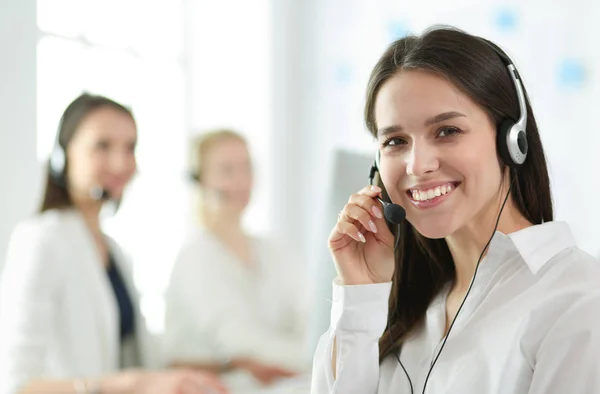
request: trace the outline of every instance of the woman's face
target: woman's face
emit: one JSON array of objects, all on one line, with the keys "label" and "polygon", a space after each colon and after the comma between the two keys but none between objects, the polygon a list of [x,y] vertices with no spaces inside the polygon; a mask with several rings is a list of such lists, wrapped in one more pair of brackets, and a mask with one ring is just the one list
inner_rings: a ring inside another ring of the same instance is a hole
[{"label": "woman's face", "polygon": [[216,143],[209,151],[204,158],[202,177],[201,182],[204,195],[212,200],[217,200],[222,207],[232,210],[237,213],[241,213],[247,206],[250,200],[253,183],[253,178],[251,161],[246,143],[236,138],[227,138]]},{"label": "woman's face", "polygon": [[137,138],[137,129],[134,121],[129,115],[109,107],[104,107],[95,110],[86,115],[78,127],[67,148],[68,171],[67,175],[70,192],[83,198],[91,198],[90,193],[94,188],[101,187],[109,193],[110,197],[116,199],[121,198],[124,189],[136,171],[135,149]]},{"label": "woman's face", "polygon": [[378,132],[377,138],[380,146],[380,176],[392,201],[401,205],[406,209],[408,221],[426,238],[444,238],[477,221],[480,214],[497,201],[502,180],[501,167],[496,148],[496,129],[486,112],[445,78],[427,72],[410,70],[398,73],[383,84],[376,99],[375,116]]}]

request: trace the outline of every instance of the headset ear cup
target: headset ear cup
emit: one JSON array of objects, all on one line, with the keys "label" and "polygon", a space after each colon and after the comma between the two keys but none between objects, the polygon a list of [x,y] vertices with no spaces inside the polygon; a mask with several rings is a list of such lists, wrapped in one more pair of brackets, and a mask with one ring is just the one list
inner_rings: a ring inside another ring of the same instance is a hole
[{"label": "headset ear cup", "polygon": [[61,146],[57,144],[53,149],[50,157],[49,164],[49,168],[50,174],[55,183],[60,186],[64,186],[65,182],[65,178],[66,156],[64,150]]},{"label": "headset ear cup", "polygon": [[509,119],[504,119],[501,123],[497,131],[497,148],[500,156],[504,163],[510,167],[517,167],[518,165],[512,158],[509,151],[508,140],[508,134],[511,129],[514,125],[513,121]]},{"label": "headset ear cup", "polygon": [[198,173],[196,171],[192,170],[188,171],[188,174],[187,174],[190,181],[197,183],[200,181],[200,177]]}]

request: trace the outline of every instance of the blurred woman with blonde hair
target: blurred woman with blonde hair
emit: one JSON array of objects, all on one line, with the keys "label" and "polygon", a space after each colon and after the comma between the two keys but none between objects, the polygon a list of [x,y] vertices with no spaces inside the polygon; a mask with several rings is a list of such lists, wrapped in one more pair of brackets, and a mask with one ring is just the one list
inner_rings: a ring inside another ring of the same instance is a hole
[{"label": "blurred woman with blonde hair", "polygon": [[242,227],[242,217],[250,201],[253,184],[252,165],[247,143],[243,136],[233,130],[215,130],[196,137],[192,144],[192,159],[193,177],[197,182],[200,200],[199,207],[200,224],[182,246],[175,264],[166,298],[165,350],[172,365],[191,367],[211,368],[224,374],[224,382],[232,388],[246,389],[269,384],[279,379],[293,376],[307,368],[310,361],[302,358],[305,332],[303,307],[306,303],[297,271],[300,267],[293,263],[293,257],[271,240],[262,239],[249,235]]}]

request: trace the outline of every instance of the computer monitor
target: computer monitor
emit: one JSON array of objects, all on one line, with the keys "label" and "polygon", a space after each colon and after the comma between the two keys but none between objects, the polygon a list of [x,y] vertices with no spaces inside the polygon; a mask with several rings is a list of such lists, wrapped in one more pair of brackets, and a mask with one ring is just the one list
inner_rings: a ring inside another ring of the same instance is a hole
[{"label": "computer monitor", "polygon": [[320,226],[317,248],[312,264],[310,277],[313,285],[314,304],[310,311],[308,350],[313,353],[321,335],[327,331],[330,323],[331,297],[332,293],[332,282],[336,275],[336,271],[326,241],[337,220],[338,214],[347,202],[350,195],[358,191],[368,184],[368,175],[375,156],[343,149],[339,149],[334,152],[333,164],[329,173],[329,189],[327,193],[325,214]]}]

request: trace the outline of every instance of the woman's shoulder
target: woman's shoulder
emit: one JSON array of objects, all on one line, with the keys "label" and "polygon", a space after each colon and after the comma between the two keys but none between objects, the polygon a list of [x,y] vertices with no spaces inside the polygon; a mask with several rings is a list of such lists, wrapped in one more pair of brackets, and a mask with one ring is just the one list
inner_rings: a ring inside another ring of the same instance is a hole
[{"label": "woman's shoulder", "polygon": [[26,239],[30,245],[40,242],[55,242],[64,238],[65,231],[72,227],[75,213],[70,210],[62,210],[54,209],[33,215],[24,219],[17,223],[11,235],[11,238],[13,242],[23,239]]},{"label": "woman's shoulder", "polygon": [[584,251],[579,247],[568,223],[561,221],[553,221],[533,226],[509,235],[514,246],[525,263],[537,281],[549,280],[561,285],[579,287],[600,284],[600,261]]},{"label": "woman's shoulder", "polygon": [[567,290],[580,293],[594,292],[600,289],[600,261],[577,246],[574,245],[563,250],[550,259],[546,265],[539,271],[539,279],[551,282],[552,284],[551,288],[563,292]]},{"label": "woman's shoulder", "polygon": [[11,234],[5,258],[5,264],[3,275],[5,280],[35,283],[40,290],[51,287],[57,283],[55,279],[63,277],[62,273],[69,267],[68,255],[72,247],[67,233],[68,219],[65,224],[65,218],[70,217],[67,212],[53,210],[34,215],[21,221],[16,225]]},{"label": "woman's shoulder", "polygon": [[180,254],[183,253],[188,253],[194,251],[199,252],[214,249],[214,241],[213,236],[206,228],[202,227],[195,227],[190,229],[180,244],[179,249]]},{"label": "woman's shoulder", "polygon": [[[574,238],[570,238],[570,232],[566,224],[558,225],[558,236],[551,239],[552,243],[546,243],[539,248],[539,254],[549,253],[555,248],[551,256],[532,276],[531,294],[537,294],[537,307],[532,308],[532,313],[541,316],[550,316],[566,314],[582,300],[596,299],[600,302],[600,261],[580,248]],[[589,313],[597,313],[597,311],[590,310]],[[547,326],[547,321],[542,324]]]},{"label": "woman's shoulder", "polygon": [[[548,262],[537,274],[531,290],[531,294],[535,301],[528,310],[527,315],[528,328],[525,332],[524,338],[532,340],[523,342],[532,345],[539,345],[539,339],[550,336],[552,332],[560,332],[560,341],[566,341],[582,333],[596,332],[600,328],[599,321],[596,316],[600,307],[600,263],[597,259],[576,246],[572,246],[563,250],[552,258]],[[530,354],[537,354],[536,346]]]},{"label": "woman's shoulder", "polygon": [[204,263],[210,265],[209,262],[219,257],[220,250],[218,244],[215,240],[213,235],[209,231],[202,227],[198,227],[190,230],[179,246],[176,256],[175,267],[187,267],[191,265],[197,268],[200,265]]},{"label": "woman's shoulder", "polygon": [[[522,305],[528,304],[527,315],[546,317],[540,321],[543,327],[548,324],[547,317],[564,314],[577,300],[593,296],[600,290],[600,261],[580,248],[567,223],[557,221],[529,227],[524,230],[509,235],[511,248],[519,258],[514,260],[523,264],[520,269],[514,270],[507,266],[507,275],[505,279],[512,284],[507,287],[501,287],[509,291],[515,291],[520,294],[519,301]],[[538,321],[536,317],[532,322]]]}]

